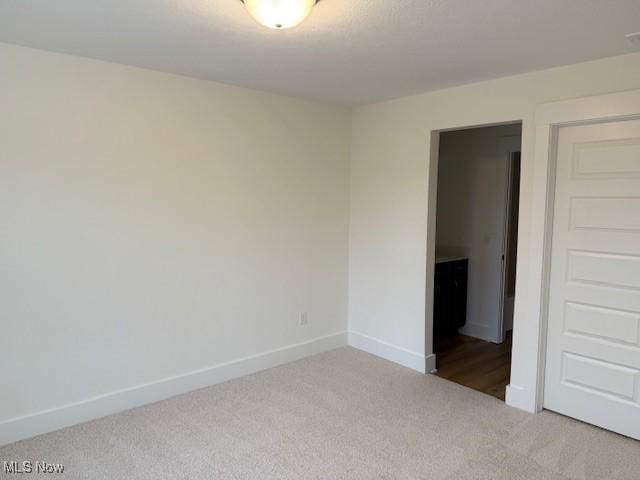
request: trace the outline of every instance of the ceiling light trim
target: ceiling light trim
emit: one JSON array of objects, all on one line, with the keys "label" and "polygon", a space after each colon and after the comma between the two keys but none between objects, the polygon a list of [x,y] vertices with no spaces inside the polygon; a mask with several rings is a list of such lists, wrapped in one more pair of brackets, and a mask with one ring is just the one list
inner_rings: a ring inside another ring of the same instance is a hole
[{"label": "ceiling light trim", "polygon": [[303,22],[310,14],[312,9],[320,0],[286,0],[279,3],[272,0],[240,0],[253,18],[259,23],[269,28],[278,30],[292,28]]}]

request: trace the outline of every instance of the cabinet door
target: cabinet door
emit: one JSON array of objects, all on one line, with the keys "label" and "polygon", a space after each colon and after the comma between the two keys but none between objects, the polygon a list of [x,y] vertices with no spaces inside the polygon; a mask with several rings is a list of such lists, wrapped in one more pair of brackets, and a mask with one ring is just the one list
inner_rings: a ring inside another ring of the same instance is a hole
[{"label": "cabinet door", "polygon": [[448,263],[438,263],[435,268],[434,291],[434,314],[433,318],[434,324],[434,335],[440,335],[447,333],[451,328],[449,320],[451,316],[451,278],[450,267]]}]

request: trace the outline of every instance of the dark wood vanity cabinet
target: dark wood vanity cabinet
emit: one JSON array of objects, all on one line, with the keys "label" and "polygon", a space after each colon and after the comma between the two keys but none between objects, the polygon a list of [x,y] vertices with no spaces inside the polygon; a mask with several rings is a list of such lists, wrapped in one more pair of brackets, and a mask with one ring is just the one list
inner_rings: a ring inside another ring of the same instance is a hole
[{"label": "dark wood vanity cabinet", "polygon": [[435,266],[434,301],[434,310],[433,314],[434,326],[434,335],[441,336],[454,333],[466,323],[468,262],[467,258],[448,261],[446,260],[437,262]]}]

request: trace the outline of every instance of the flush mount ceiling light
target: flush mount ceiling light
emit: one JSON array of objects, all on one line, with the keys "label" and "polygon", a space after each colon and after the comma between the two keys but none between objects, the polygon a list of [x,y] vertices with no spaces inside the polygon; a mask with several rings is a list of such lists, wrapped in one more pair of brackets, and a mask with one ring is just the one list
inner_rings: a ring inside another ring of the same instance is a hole
[{"label": "flush mount ceiling light", "polygon": [[265,26],[275,29],[282,29],[294,27],[303,21],[309,14],[314,5],[319,0],[241,0],[245,5],[247,9],[256,21]]}]

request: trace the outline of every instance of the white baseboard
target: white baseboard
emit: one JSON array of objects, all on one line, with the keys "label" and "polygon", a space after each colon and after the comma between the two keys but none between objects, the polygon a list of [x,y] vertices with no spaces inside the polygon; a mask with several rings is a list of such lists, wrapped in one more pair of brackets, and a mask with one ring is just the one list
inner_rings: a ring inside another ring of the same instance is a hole
[{"label": "white baseboard", "polygon": [[326,351],[347,345],[347,332],[341,332],[240,359],[186,373],[126,389],[121,390],[43,411],[0,422],[0,446],[126,410],[162,400],[181,394],[243,376]]},{"label": "white baseboard", "polygon": [[467,322],[466,325],[459,329],[459,332],[465,335],[476,338],[486,341],[496,343],[495,333],[492,328],[487,326],[474,323]]},{"label": "white baseboard", "polygon": [[435,367],[435,355],[432,354],[426,357],[422,354],[409,350],[357,332],[348,332],[348,344],[353,347],[412,369],[422,373],[434,371]]},{"label": "white baseboard", "polygon": [[505,403],[510,406],[516,408],[532,413],[538,413],[535,400],[535,396],[532,396],[530,391],[518,386],[510,384],[506,388]]}]

